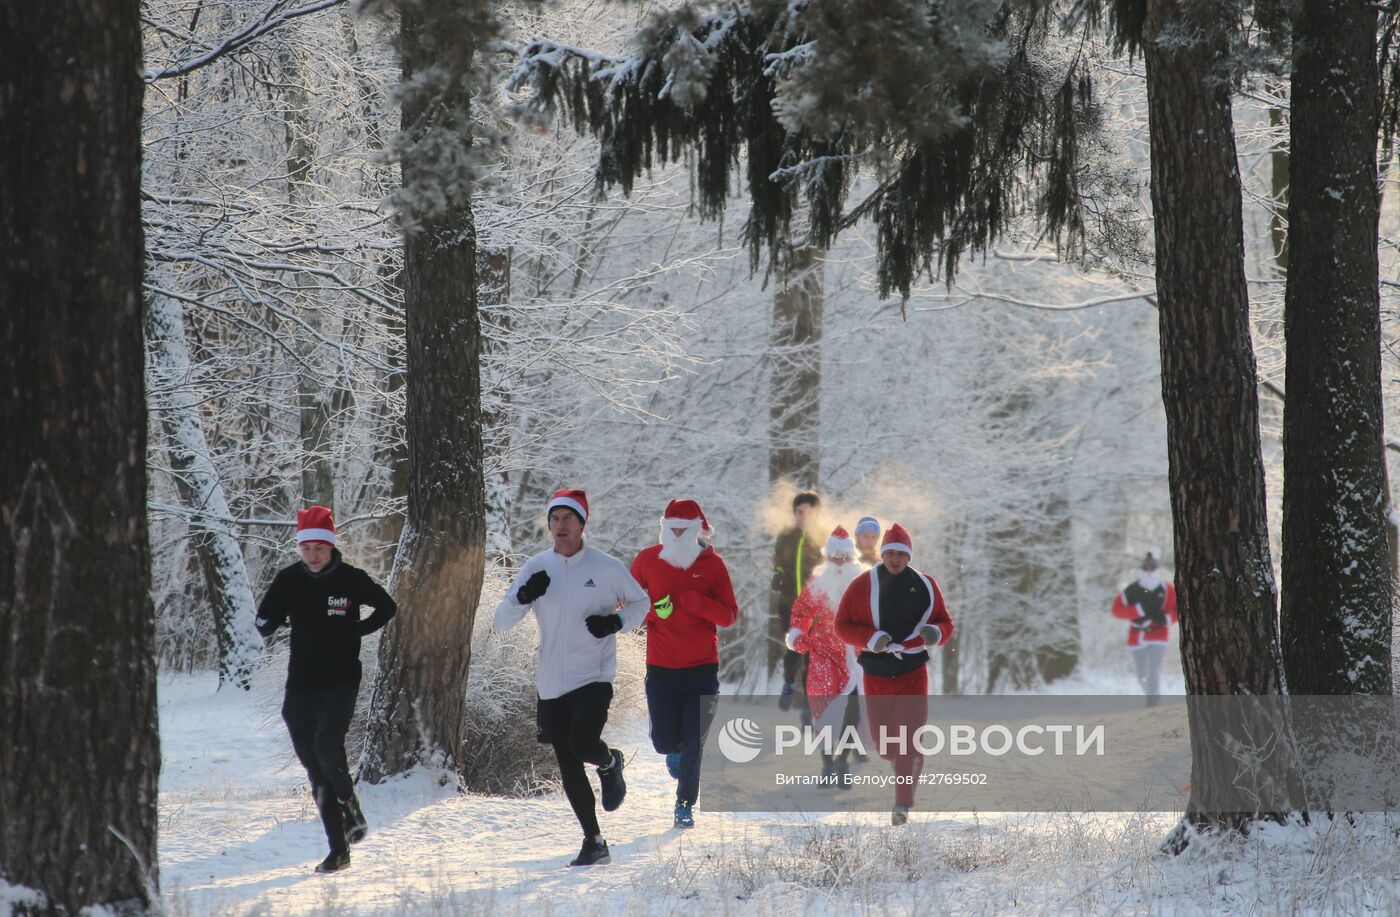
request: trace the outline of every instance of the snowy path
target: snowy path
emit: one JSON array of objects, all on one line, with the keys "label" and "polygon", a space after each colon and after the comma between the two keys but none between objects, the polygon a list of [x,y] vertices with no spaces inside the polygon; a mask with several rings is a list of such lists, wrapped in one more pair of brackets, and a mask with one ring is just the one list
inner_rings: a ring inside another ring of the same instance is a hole
[{"label": "snowy path", "polygon": [[160,704],[164,765],[161,784],[161,882],[172,916],[345,915],[738,913],[1400,913],[1400,869],[1392,823],[1378,816],[1309,829],[1269,829],[1250,840],[1216,844],[1175,860],[1154,855],[1155,845],[1174,822],[1169,816],[999,815],[975,817],[918,812],[907,828],[891,829],[884,814],[810,816],[697,812],[698,828],[684,833],[670,828],[672,787],[660,759],[645,747],[645,727],[636,717],[608,729],[612,740],[634,754],[628,769],[629,796],[619,812],[601,816],[615,862],[609,866],[573,871],[563,865],[577,852],[579,832],[561,795],[525,800],[457,795],[422,773],[378,787],[360,787],[371,835],[353,849],[352,869],[331,877],[310,872],[325,851],[321,827],[281,724],[244,692],[216,691],[213,676],[162,676]]},{"label": "snowy path", "polygon": [[584,871],[564,867],[578,851],[579,831],[562,796],[522,799],[462,796],[438,786],[427,773],[360,791],[371,829],[368,839],[353,848],[353,869],[339,876],[316,876],[310,871],[324,853],[324,839],[300,766],[295,763],[281,722],[269,722],[248,694],[216,690],[214,677],[164,676],[161,683],[161,720],[164,763],[161,784],[161,858],[163,890],[179,914],[241,912],[254,903],[264,904],[270,914],[299,914],[340,907],[374,913],[466,892],[465,901],[581,907],[604,910],[634,894],[638,879],[677,855],[676,848],[725,844],[736,829],[745,830],[739,816],[701,815],[699,827],[684,837],[670,827],[673,787],[658,756],[640,745],[645,733],[635,721],[608,732],[632,757],[628,770],[629,796],[621,811],[600,815],[615,863]]},{"label": "snowy path", "polygon": [[353,867],[346,875],[314,876],[310,870],[324,853],[324,838],[301,770],[294,760],[280,722],[268,723],[246,694],[215,690],[213,677],[162,679],[161,715],[165,756],[161,787],[161,858],[165,895],[192,913],[205,913],[264,899],[273,914],[303,913],[328,905],[373,909],[389,908],[415,896],[441,897],[448,891],[530,888],[528,897],[557,901],[586,892],[607,897],[630,888],[639,864],[654,861],[675,839],[661,770],[651,754],[629,769],[629,799],[620,812],[602,817],[606,831],[618,840],[612,844],[615,865],[611,869],[567,870],[563,865],[578,852],[578,830],[566,805],[560,797],[513,800],[455,794],[423,773],[379,787],[360,787],[372,833],[353,850]]}]

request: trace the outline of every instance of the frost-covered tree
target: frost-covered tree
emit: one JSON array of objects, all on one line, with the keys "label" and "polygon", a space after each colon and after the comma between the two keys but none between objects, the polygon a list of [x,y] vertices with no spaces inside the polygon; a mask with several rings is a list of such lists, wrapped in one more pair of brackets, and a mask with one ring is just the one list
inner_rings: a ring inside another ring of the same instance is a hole
[{"label": "frost-covered tree", "polygon": [[[524,47],[512,84],[534,90],[530,108],[562,111],[574,126],[600,137],[599,182],[628,191],[640,175],[655,166],[692,156],[696,210],[705,219],[723,214],[743,162],[749,207],[742,233],[756,265],[764,252],[801,240],[825,249],[841,229],[864,217],[877,228],[880,290],[907,292],[921,271],[954,272],[963,253],[984,251],[1030,200],[1051,233],[1065,232],[1072,242],[1083,228],[1076,157],[1096,118],[1083,54],[1059,62],[1036,52],[1049,27],[1048,8],[1034,4],[946,4],[935,16],[918,0],[878,4],[761,1],[702,15],[691,3],[649,17],[630,53],[611,56],[538,38]],[[876,185],[847,206],[855,176],[868,165]],[[806,220],[802,235],[793,232],[798,214]]]},{"label": "frost-covered tree", "polygon": [[445,766],[460,774],[463,768],[466,688],[472,633],[485,563],[485,500],[482,443],[481,360],[482,345],[476,273],[477,242],[471,202],[477,164],[472,154],[472,98],[483,57],[500,24],[490,3],[398,2],[402,129],[389,147],[401,167],[403,183],[396,199],[404,233],[404,296],[406,355],[407,509],[390,585],[406,615],[382,639],[361,776],[376,782],[422,764]]},{"label": "frost-covered tree", "polygon": [[145,913],[157,894],[157,785],[160,768],[146,498],[146,422],[142,313],[140,9],[134,1],[107,6],[99,17],[85,4],[6,5],[0,15],[12,51],[0,57],[0,127],[10,138],[25,138],[0,150],[0,234],[6,248],[0,278],[0,414],[5,418],[6,442],[0,460],[0,727],[0,880],[31,892],[4,898],[19,914]]},{"label": "frost-covered tree", "polygon": [[[215,466],[196,399],[197,387],[191,384],[192,369],[182,304],[161,292],[151,292],[147,302],[145,322],[151,406],[168,441],[171,472],[184,505],[191,509],[189,536],[213,613],[220,683],[231,682],[247,690],[253,668],[261,654],[261,643],[253,624],[256,605],[225,488]],[[154,291],[167,288],[158,276],[150,286]]]}]

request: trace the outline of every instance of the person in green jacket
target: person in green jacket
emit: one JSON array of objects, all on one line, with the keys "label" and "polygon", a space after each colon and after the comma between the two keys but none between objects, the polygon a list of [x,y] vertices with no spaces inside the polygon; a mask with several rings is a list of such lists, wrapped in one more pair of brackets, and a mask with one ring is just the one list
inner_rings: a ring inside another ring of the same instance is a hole
[{"label": "person in green jacket", "polygon": [[769,670],[773,670],[781,659],[783,683],[779,704],[781,710],[792,708],[803,660],[802,654],[787,648],[786,639],[790,626],[792,606],[815,568],[821,564],[824,537],[813,531],[819,524],[817,518],[821,498],[813,491],[805,490],[795,495],[792,502],[793,526],[780,533],[775,541],[772,580],[770,590],[770,617]]}]

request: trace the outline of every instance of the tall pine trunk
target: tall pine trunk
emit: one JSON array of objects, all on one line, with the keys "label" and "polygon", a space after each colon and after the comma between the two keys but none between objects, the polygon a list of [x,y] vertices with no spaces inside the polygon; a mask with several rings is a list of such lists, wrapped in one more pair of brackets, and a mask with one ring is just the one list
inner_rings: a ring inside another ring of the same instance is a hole
[{"label": "tall pine trunk", "polygon": [[[1167,424],[1170,491],[1174,525],[1181,652],[1188,693],[1195,695],[1269,695],[1281,693],[1281,659],[1276,622],[1276,592],[1271,570],[1259,428],[1255,365],[1248,319],[1248,297],[1244,267],[1240,183],[1232,121],[1229,74],[1225,69],[1238,10],[1225,0],[1148,0],[1144,47],[1151,136],[1151,193],[1154,213],[1163,395]],[[1204,825],[1239,821],[1241,817],[1223,812],[1211,791],[1235,775],[1231,764],[1212,755],[1211,746],[1222,737],[1192,728],[1193,767],[1186,823]]]},{"label": "tall pine trunk", "polygon": [[[391,585],[402,612],[381,640],[362,776],[375,782],[423,763],[462,772],[466,693],[471,634],[484,572],[485,537],[480,384],[481,331],[476,294],[475,233],[470,206],[463,200],[406,228],[403,280],[406,321],[406,364],[408,484],[406,522],[395,561]],[[434,61],[434,38],[407,4],[401,12],[401,51],[404,83],[411,83],[416,72],[445,62]],[[421,93],[406,98],[402,117],[405,132],[421,130],[429,114]],[[403,165],[405,185],[412,185],[418,165],[407,159]]]},{"label": "tall pine trunk", "polygon": [[787,480],[804,489],[818,486],[820,466],[820,437],[821,334],[823,305],[822,270],[819,250],[809,245],[790,250],[781,288],[774,294],[770,346],[773,355],[770,377],[770,430],[769,483]]},{"label": "tall pine trunk", "polygon": [[[990,693],[1007,687],[1025,690],[1069,676],[1079,659],[1079,627],[1072,559],[1074,552],[1064,476],[1038,468],[1015,467],[1004,478],[1006,493],[1021,494],[1043,490],[1043,498],[1001,506],[988,530],[993,602],[984,612],[987,621],[988,669],[986,690]],[[1024,389],[1006,394],[993,412],[998,427],[1009,432],[1025,428],[1028,414],[1041,393]]]},{"label": "tall pine trunk", "polygon": [[[1066,499],[1060,493],[1053,493],[992,533],[989,547],[993,554],[993,590],[1001,599],[988,613],[988,676],[986,690],[991,693],[1007,688],[1026,690],[1067,677],[1076,669],[1080,653],[1079,626],[1072,558],[1071,522]],[[1050,481],[1050,487],[1064,487],[1063,481]]]},{"label": "tall pine trunk", "polygon": [[[774,294],[770,329],[769,418],[769,480],[774,489],[786,483],[805,490],[818,487],[820,467],[820,438],[821,333],[823,304],[821,252],[813,246],[785,247],[781,268],[781,286]],[[763,644],[769,674],[777,669],[786,650],[780,619],[775,613],[759,631],[766,640]],[[742,632],[727,634],[726,647],[751,638],[746,625],[741,622]],[[742,677],[746,668],[740,663],[730,670]]]},{"label": "tall pine trunk", "polygon": [[0,150],[0,352],[0,408],[6,444],[0,451],[0,726],[0,878],[42,892],[47,904],[18,905],[19,913],[74,914],[89,906],[139,914],[149,905],[156,886],[157,783],[160,765],[156,703],[156,669],[146,513],[146,416],[142,322],[143,236],[140,215],[142,81],[139,4],[125,0],[99,7],[71,2],[0,5],[0,23],[9,51],[0,55],[0,134],[9,139]]},{"label": "tall pine trunk", "polygon": [[1283,416],[1282,634],[1289,691],[1296,694],[1391,694],[1391,621],[1394,597],[1387,528],[1388,497],[1383,439],[1377,237],[1379,215],[1376,161],[1379,74],[1376,59],[1376,6],[1353,0],[1304,0],[1295,21],[1290,124],[1292,171],[1288,210],[1289,260],[1285,301],[1286,393]]},{"label": "tall pine trunk", "polygon": [[[298,300],[299,311],[309,330],[296,334],[298,363],[297,368],[298,410],[301,447],[301,505],[320,505],[334,509],[334,467],[330,456],[333,406],[339,393],[326,379],[334,379],[334,368],[323,366],[325,345],[317,338],[327,333],[327,314],[309,275],[298,271],[291,280],[302,293]],[[311,104],[304,83],[300,54],[296,44],[295,26],[283,26],[285,31],[277,36],[277,59],[282,85],[281,101],[286,153],[288,208],[292,217],[308,227],[315,227],[309,213],[314,192],[310,171],[316,156],[316,145],[309,113]]]},{"label": "tall pine trunk", "polygon": [[1037,671],[1041,680],[1047,684],[1069,677],[1077,668],[1080,656],[1080,643],[1077,586],[1074,573],[1074,548],[1071,511],[1065,493],[1068,483],[1060,477],[1053,482],[1054,489],[1045,500],[1038,518],[1038,540],[1054,556],[1039,558],[1034,594],[1037,601],[1036,610],[1042,621],[1034,649]]}]

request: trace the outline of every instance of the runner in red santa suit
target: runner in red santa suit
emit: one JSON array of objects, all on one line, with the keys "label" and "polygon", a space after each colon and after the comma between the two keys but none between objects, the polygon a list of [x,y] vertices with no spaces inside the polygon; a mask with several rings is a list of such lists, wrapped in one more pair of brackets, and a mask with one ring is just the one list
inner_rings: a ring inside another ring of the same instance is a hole
[{"label": "runner in red santa suit", "polygon": [[1146,705],[1151,708],[1159,703],[1160,675],[1170,636],[1170,625],[1177,622],[1176,592],[1173,584],[1160,574],[1155,551],[1148,551],[1143,560],[1140,576],[1115,597],[1112,608],[1113,616],[1129,622],[1127,645],[1134,659],[1138,680],[1146,697]]},{"label": "runner in red santa suit", "polygon": [[661,519],[661,543],[640,551],[630,571],[653,603],[647,618],[647,667],[646,690],[653,745],[666,759],[670,775],[678,781],[673,825],[678,828],[694,827],[693,808],[697,801],[703,744],[712,718],[719,689],[717,628],[733,625],[739,612],[724,559],[699,539],[713,534],[699,504],[693,500],[671,500]]},{"label": "runner in red santa suit", "polygon": [[[896,522],[882,537],[880,564],[855,578],[842,596],[836,619],[836,629],[841,638],[859,651],[857,661],[862,669],[869,730],[882,757],[891,762],[901,782],[897,784],[891,819],[896,826],[906,823],[923,763],[912,742],[914,731],[927,722],[928,647],[944,644],[952,637],[953,625],[939,587],[931,577],[912,568],[912,542],[907,531]],[[897,741],[902,728],[906,742]]]},{"label": "runner in red santa suit", "polygon": [[[807,689],[814,730],[829,729],[833,744],[838,741],[847,727],[857,725],[860,672],[853,649],[836,633],[835,622],[838,605],[848,585],[867,568],[855,560],[856,543],[844,528],[838,526],[827,539],[824,548],[825,563],[814,571],[806,586],[793,605],[787,643],[790,649],[809,655]],[[847,749],[833,755],[824,751],[822,776],[838,788],[846,788],[845,776],[849,771]]]}]

